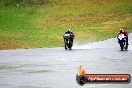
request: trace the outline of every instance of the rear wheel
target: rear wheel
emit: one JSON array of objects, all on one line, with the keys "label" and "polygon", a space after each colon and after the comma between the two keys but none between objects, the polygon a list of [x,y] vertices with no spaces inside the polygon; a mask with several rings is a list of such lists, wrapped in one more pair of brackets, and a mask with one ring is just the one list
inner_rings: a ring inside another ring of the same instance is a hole
[{"label": "rear wheel", "polygon": [[125,50],[129,49],[128,48],[128,44],[126,44]]},{"label": "rear wheel", "polygon": [[67,45],[65,43],[65,48],[67,51]]}]

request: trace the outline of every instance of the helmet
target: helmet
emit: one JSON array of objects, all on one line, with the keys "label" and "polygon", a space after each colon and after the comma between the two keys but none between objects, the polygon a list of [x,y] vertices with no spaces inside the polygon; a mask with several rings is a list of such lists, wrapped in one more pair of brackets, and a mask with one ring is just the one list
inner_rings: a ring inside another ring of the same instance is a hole
[{"label": "helmet", "polygon": [[69,29],[66,31],[70,32],[72,30]]},{"label": "helmet", "polygon": [[124,29],[120,29],[120,33],[124,33]]}]

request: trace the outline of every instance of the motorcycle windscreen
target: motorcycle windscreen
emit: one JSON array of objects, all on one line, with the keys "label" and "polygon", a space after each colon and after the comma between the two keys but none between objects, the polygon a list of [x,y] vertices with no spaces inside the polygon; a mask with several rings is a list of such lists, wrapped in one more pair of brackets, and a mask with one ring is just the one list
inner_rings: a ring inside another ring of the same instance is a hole
[{"label": "motorcycle windscreen", "polygon": [[71,38],[70,37],[70,34],[64,34],[64,38],[67,39]]}]

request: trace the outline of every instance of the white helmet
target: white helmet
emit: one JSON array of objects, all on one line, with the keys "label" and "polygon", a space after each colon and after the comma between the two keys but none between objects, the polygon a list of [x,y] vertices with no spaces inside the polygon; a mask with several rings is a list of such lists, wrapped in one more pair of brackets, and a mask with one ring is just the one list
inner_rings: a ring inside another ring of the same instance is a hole
[{"label": "white helmet", "polygon": [[121,30],[120,28],[120,32],[124,32],[124,31],[123,27]]},{"label": "white helmet", "polygon": [[123,30],[125,29],[121,29],[119,30]]},{"label": "white helmet", "polygon": [[71,31],[69,28],[67,31]]}]

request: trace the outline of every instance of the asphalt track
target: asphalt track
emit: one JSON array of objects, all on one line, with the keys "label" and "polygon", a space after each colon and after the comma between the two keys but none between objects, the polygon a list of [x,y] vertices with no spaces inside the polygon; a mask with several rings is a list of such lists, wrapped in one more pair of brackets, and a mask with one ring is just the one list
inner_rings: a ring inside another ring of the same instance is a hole
[{"label": "asphalt track", "polygon": [[82,65],[88,74],[105,74],[109,73],[114,74],[114,73],[123,74],[128,74],[132,75],[132,34],[129,34],[129,47],[128,51],[121,51],[116,38],[114,38],[98,42],[82,45],[74,45],[73,50],[69,51],[64,50],[64,48],[48,48],[28,49],[7,50],[0,50],[0,88],[132,88],[132,82],[129,84],[87,84],[83,86],[78,85],[76,82],[76,77],[75,79],[77,67],[80,65]]}]

